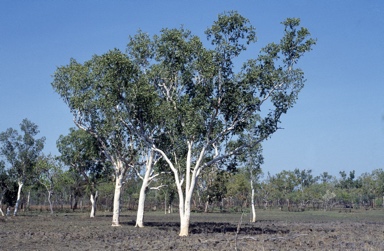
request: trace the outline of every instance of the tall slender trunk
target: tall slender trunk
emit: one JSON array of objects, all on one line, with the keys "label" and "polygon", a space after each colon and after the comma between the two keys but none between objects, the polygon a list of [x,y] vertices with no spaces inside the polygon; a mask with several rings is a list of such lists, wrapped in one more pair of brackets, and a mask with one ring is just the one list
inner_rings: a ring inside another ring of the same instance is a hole
[{"label": "tall slender trunk", "polygon": [[50,207],[50,213],[53,214],[53,204],[51,200],[51,198],[53,191],[52,190],[48,190],[48,200]]},{"label": "tall slender trunk", "polygon": [[[188,140],[188,151],[186,161],[186,166],[185,175],[179,175],[179,170],[173,165],[172,161],[168,158],[164,152],[159,149],[155,148],[154,150],[161,154],[165,160],[168,164],[174,175],[176,185],[179,199],[180,230],[179,236],[189,236],[189,229],[191,210],[191,201],[193,192],[196,182],[196,180],[201,170],[200,164],[203,158],[205,152],[205,148],[202,149],[199,157],[196,161],[194,170],[191,168],[192,156],[192,148],[193,142]],[[184,186],[184,191],[182,190]],[[183,187],[184,181],[185,183]]]},{"label": "tall slender trunk", "polygon": [[113,203],[113,211],[112,226],[120,226],[119,222],[120,210],[120,199],[121,193],[122,183],[124,176],[125,170],[122,161],[117,161],[116,165],[115,178],[115,189]]},{"label": "tall slender trunk", "polygon": [[31,192],[29,189],[27,197],[27,203],[26,207],[27,211],[29,211],[30,205],[30,196]]},{"label": "tall slender trunk", "polygon": [[2,202],[5,194],[7,190],[6,188],[4,189],[3,190],[1,194],[0,201],[0,212],[2,216],[5,216],[3,211],[2,210]]},{"label": "tall slender trunk", "polygon": [[254,199],[254,190],[253,181],[251,178],[251,203],[252,217],[251,222],[256,222],[256,213]]},{"label": "tall slender trunk", "polygon": [[192,196],[197,174],[195,168],[191,174],[191,162],[192,146],[192,142],[188,142],[188,150],[186,162],[185,185],[185,198],[182,189],[182,183],[180,182],[177,183],[177,187],[179,196],[179,202],[180,222],[180,231],[179,236],[189,236],[190,215],[191,203]]},{"label": "tall slender trunk", "polygon": [[137,212],[136,225],[135,227],[140,227],[140,228],[144,227],[144,222],[143,224],[144,218],[144,212],[145,206],[146,192],[148,188],[150,178],[152,171],[154,154],[154,150],[149,153],[149,157],[147,160],[145,168],[145,174],[142,180],[142,185],[140,190],[138,206]]},{"label": "tall slender trunk", "polygon": [[90,218],[94,218],[96,213],[96,204],[98,196],[98,191],[97,191],[93,194],[92,192],[90,196],[91,206]]},{"label": "tall slender trunk", "polygon": [[14,216],[16,216],[18,211],[19,203],[20,205],[21,195],[22,188],[24,184],[24,182],[23,181],[19,181],[18,184],[18,189],[17,198],[14,211]]},{"label": "tall slender trunk", "polygon": [[135,227],[140,227],[140,228],[144,227],[143,218],[144,220],[144,210],[145,206],[146,192],[148,184],[149,177],[150,171],[149,173],[147,169],[144,177],[142,185],[140,190],[138,206],[137,213],[136,223]]}]

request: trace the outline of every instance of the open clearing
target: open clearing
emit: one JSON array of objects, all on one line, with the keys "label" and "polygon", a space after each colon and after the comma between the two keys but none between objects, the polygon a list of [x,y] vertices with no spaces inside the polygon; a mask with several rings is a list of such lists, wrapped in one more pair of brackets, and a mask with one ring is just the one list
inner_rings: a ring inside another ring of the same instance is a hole
[{"label": "open clearing", "polygon": [[[134,228],[135,212],[123,212],[120,219],[122,227],[111,227],[112,215],[100,213],[95,219],[88,218],[88,214],[82,213],[59,213],[52,216],[44,212],[38,214],[34,212],[22,213],[16,217],[0,217],[0,250],[148,250],[216,250],[290,250],[384,250],[384,211],[380,210],[356,211],[347,212],[343,210],[330,212],[316,211],[297,212],[265,211],[259,210],[257,223],[249,223],[249,214],[210,213],[206,214],[193,214],[191,218],[190,236],[182,238],[178,236],[179,226],[177,213],[164,215],[159,212],[147,213],[145,219],[146,227],[141,229]],[[241,217],[242,221],[239,232],[238,227]]]}]

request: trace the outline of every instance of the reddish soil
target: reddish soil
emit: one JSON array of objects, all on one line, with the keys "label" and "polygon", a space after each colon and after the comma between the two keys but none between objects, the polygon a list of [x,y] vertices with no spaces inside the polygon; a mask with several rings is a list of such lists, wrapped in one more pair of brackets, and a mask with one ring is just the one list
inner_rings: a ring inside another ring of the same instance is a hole
[{"label": "reddish soil", "polygon": [[111,215],[100,215],[93,219],[88,218],[85,214],[56,214],[52,216],[45,214],[26,214],[15,217],[0,217],[0,250],[145,250],[266,250],[384,250],[384,213],[375,214],[375,217],[365,217],[361,214],[357,215],[340,213],[341,216],[327,217],[316,215],[312,217],[310,213],[303,214],[297,213],[288,213],[276,215],[261,214],[259,222],[249,224],[245,215],[238,229],[241,214],[194,214],[191,220],[190,237],[178,237],[179,226],[177,214],[163,215],[159,213],[147,215],[145,219],[146,227],[141,229],[134,227],[135,213],[121,215],[121,227],[111,227]]}]

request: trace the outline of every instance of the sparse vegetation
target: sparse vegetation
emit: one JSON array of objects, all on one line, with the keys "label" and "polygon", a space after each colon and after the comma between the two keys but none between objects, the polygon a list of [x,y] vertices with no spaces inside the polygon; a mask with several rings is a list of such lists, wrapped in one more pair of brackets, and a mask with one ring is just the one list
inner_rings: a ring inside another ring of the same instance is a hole
[{"label": "sparse vegetation", "polygon": [[178,214],[165,214],[161,212],[152,212],[145,214],[148,221],[147,227],[140,229],[135,228],[135,212],[125,212],[120,215],[122,228],[110,228],[110,221],[111,214],[100,214],[94,219],[90,219],[88,213],[73,213],[49,215],[36,212],[20,213],[19,217],[13,217],[0,221],[0,243],[9,250],[24,250],[28,249],[45,250],[61,248],[60,250],[193,250],[235,250],[236,245],[238,250],[384,250],[384,210],[355,210],[351,213],[333,211],[329,212],[320,211],[300,212],[289,212],[277,210],[267,210],[258,212],[258,222],[252,223],[245,221],[249,214],[244,214],[242,224],[238,224],[242,214],[204,213],[193,213],[191,217],[194,223],[190,227],[191,235],[187,238],[178,238]]}]

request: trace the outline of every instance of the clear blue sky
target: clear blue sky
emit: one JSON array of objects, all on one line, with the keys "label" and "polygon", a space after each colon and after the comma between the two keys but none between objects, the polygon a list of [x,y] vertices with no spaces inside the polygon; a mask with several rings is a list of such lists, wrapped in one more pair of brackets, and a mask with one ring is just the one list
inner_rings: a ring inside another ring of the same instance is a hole
[{"label": "clear blue sky", "polygon": [[262,170],[274,174],[282,170],[311,169],[316,174],[326,171],[337,176],[340,170],[355,170],[358,175],[384,166],[384,0],[344,1],[312,1],[308,0],[296,1],[218,1],[144,1],[135,0],[131,1],[60,1],[10,1],[0,0],[0,132],[10,127],[18,129],[22,119],[28,118],[39,126],[42,136],[47,137],[45,153],[57,154],[56,141],[60,134],[67,134],[70,127],[74,126],[69,110],[51,87],[52,77],[56,67],[68,64],[71,56],[81,62],[90,59],[93,54],[102,54],[113,48],[118,48],[124,51],[129,35],[134,35],[138,29],[155,35],[162,28],[177,28],[182,25],[201,37],[206,28],[224,11],[235,10],[249,19],[257,29],[258,42],[255,48],[243,55],[244,59],[255,57],[258,50],[269,42],[278,42],[282,34],[281,21],[288,17],[299,17],[318,42],[313,51],[304,57],[300,65],[306,74],[307,81],[296,106],[282,118],[281,129],[264,144],[265,163]]}]

